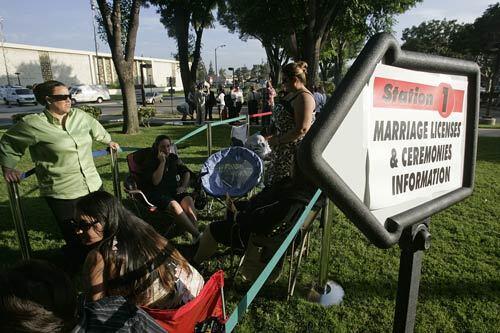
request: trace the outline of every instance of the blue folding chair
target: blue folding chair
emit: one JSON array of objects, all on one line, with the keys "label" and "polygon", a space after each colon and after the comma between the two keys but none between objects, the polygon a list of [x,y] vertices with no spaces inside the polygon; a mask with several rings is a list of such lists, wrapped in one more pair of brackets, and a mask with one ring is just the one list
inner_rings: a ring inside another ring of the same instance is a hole
[{"label": "blue folding chair", "polygon": [[232,198],[239,198],[244,197],[260,182],[263,171],[263,163],[260,157],[252,151],[246,148],[237,146],[224,149],[218,152],[213,154],[206,160],[201,169],[201,183],[204,190],[208,195],[223,203],[222,198],[228,196]]}]

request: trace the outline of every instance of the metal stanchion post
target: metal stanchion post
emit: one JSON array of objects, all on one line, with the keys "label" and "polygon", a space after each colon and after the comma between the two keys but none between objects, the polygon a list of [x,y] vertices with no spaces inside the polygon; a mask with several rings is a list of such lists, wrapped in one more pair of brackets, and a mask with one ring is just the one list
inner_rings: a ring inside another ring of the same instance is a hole
[{"label": "metal stanchion post", "polygon": [[327,279],[328,270],[329,262],[329,257],[331,234],[330,230],[331,228],[331,223],[329,217],[329,200],[325,200],[325,204],[322,210],[321,219],[321,223],[323,228],[322,235],[322,239],[320,257],[320,265],[319,284],[320,288],[326,285]]},{"label": "metal stanchion post", "polygon": [[212,127],[211,123],[207,123],[207,150],[208,156],[211,156],[212,152]]},{"label": "metal stanchion post", "polygon": [[250,137],[250,115],[248,115],[246,116],[247,128],[247,138]]},{"label": "metal stanchion post", "polygon": [[119,175],[118,156],[118,151],[114,149],[110,149],[111,171],[113,182],[113,188],[115,196],[121,201],[122,197],[121,196],[121,191]]},{"label": "metal stanchion post", "polygon": [[310,301],[318,303],[326,307],[334,305],[340,304],[344,295],[344,291],[341,286],[333,281],[329,281],[327,280],[329,264],[329,257],[331,238],[331,222],[329,216],[329,209],[330,201],[326,200],[325,205],[322,210],[321,221],[323,231],[321,249],[320,255],[319,282],[315,289],[312,289],[308,298]]},{"label": "metal stanchion post", "polygon": [[21,205],[21,200],[17,183],[7,183],[8,192],[9,198],[9,202],[11,210],[12,216],[15,226],[19,242],[19,246],[22,254],[22,258],[26,260],[30,259],[31,253],[31,249],[27,232],[26,227],[24,221],[25,221],[24,216]]}]

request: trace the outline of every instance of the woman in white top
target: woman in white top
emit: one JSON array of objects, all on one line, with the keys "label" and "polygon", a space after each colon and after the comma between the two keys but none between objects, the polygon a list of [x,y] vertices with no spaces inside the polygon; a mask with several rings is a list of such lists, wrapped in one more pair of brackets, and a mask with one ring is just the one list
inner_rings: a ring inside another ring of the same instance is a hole
[{"label": "woman in white top", "polygon": [[147,306],[151,308],[166,309],[176,308],[188,302],[197,296],[203,287],[204,283],[203,277],[193,268],[167,240],[159,234],[148,224],[128,211],[117,199],[107,192],[99,191],[90,194],[81,199],[77,204],[78,220],[74,222],[76,231],[85,245],[97,244],[95,248],[88,254],[84,267],[83,275],[88,299],[95,301],[107,296],[122,296],[138,306]]},{"label": "woman in white top", "polygon": [[225,96],[224,89],[221,87],[220,87],[217,93],[217,95],[216,99],[218,107],[219,119],[223,119],[222,116],[222,115],[225,111],[227,113],[225,101]]}]

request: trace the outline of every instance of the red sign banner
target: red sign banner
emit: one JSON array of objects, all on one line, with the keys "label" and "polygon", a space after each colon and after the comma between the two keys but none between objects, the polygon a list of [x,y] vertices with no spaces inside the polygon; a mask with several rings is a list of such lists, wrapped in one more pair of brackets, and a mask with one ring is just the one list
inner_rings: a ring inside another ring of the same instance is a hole
[{"label": "red sign banner", "polygon": [[442,83],[437,86],[426,85],[419,83],[396,80],[379,77],[375,77],[374,81],[373,102],[373,106],[381,108],[390,108],[437,111],[444,118],[448,117],[452,112],[462,112],[463,107],[464,91],[453,89],[449,83]]}]

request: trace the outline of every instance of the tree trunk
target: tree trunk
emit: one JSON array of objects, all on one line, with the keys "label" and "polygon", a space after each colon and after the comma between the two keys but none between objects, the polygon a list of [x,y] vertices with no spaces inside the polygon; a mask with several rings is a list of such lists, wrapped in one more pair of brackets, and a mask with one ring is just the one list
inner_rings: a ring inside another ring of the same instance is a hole
[{"label": "tree trunk", "polygon": [[190,73],[192,82],[196,82],[196,76],[201,56],[201,44],[203,32],[203,23],[200,24],[201,27],[195,30],[196,35],[195,48],[193,54],[193,60],[191,66]]},{"label": "tree trunk", "polygon": [[123,104],[123,125],[122,129],[123,133],[130,134],[134,134],[138,133],[140,128],[139,123],[136,97],[134,81],[130,71],[126,71],[127,74],[119,76],[120,88],[121,88]]},{"label": "tree trunk", "polygon": [[193,82],[191,78],[189,64],[189,18],[187,14],[182,5],[178,5],[175,9],[175,22],[176,36],[178,48],[179,58],[179,64],[182,82],[184,91],[186,101],[189,93],[189,92],[193,87]]},{"label": "tree trunk", "polygon": [[304,51],[302,54],[302,60],[306,61],[308,65],[307,85],[308,89],[315,85],[316,85],[319,67],[319,59],[321,42],[321,38],[315,37],[317,38],[310,38],[304,39]]}]

